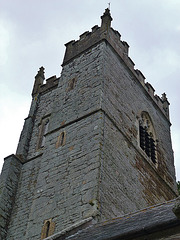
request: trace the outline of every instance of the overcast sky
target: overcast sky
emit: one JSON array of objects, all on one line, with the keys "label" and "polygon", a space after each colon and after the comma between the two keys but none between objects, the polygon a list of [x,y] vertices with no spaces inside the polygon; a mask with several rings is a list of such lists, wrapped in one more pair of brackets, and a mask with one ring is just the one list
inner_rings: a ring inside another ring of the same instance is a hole
[{"label": "overcast sky", "polygon": [[180,92],[180,73],[179,69],[180,59],[180,0],[5,0],[0,0],[0,111],[1,115],[0,120],[0,144],[1,148],[0,155],[0,169],[3,163],[3,158],[16,152],[17,145],[24,121],[28,114],[31,101],[31,93],[34,81],[34,77],[41,66],[45,66],[45,74],[47,78],[53,75],[59,76],[61,71],[61,66],[65,49],[64,44],[74,39],[78,41],[79,35],[87,31],[91,31],[92,26],[101,24],[100,17],[108,6],[108,1],[111,1],[111,14],[113,18],[112,27],[120,32],[122,40],[127,42],[130,46],[130,56],[135,64],[135,68],[140,69],[146,78],[146,81],[151,83],[160,97],[162,93],[166,92],[170,104],[170,111],[172,139],[175,161],[177,180],[180,180]]}]

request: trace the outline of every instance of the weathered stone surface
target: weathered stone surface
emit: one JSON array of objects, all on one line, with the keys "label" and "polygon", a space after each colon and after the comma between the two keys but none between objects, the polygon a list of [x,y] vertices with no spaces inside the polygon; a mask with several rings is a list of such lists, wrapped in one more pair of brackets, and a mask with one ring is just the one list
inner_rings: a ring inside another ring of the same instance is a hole
[{"label": "weathered stone surface", "polygon": [[[28,117],[25,122],[16,154],[22,158],[23,163],[15,200],[12,211],[8,228],[7,240],[32,239],[40,239],[42,232],[44,237],[49,235],[49,231],[44,224],[50,219],[53,224],[53,233],[56,234],[64,229],[68,228],[79,221],[93,217],[94,222],[99,222],[132,212],[176,197],[176,187],[173,157],[170,135],[170,123],[162,104],[168,99],[154,96],[153,88],[149,85],[145,84],[143,75],[139,71],[135,71],[133,62],[128,58],[128,45],[120,40],[119,33],[110,28],[110,20],[109,16],[102,24],[101,34],[108,34],[96,42],[86,41],[91,35],[86,33],[82,35],[77,43],[69,43],[67,49],[69,56],[65,57],[61,78],[52,77],[43,84],[44,76],[36,76],[35,87],[33,93],[32,103]],[[139,119],[142,111],[148,112],[151,117],[158,141],[157,152],[157,162],[156,166],[139,146]],[[92,35],[97,34],[99,30],[95,27]],[[80,48],[81,43],[85,45]]]},{"label": "weathered stone surface", "polygon": [[[156,204],[163,201],[169,200],[175,197],[176,187],[175,174],[173,160],[173,154],[170,135],[169,122],[162,112],[149,97],[148,93],[144,90],[139,82],[127,68],[119,57],[112,49],[110,45],[104,43],[104,85],[102,99],[102,108],[106,114],[104,118],[104,137],[102,150],[103,152],[101,173],[102,179],[102,183],[100,188],[103,202],[102,207],[106,218],[112,217],[112,211],[114,216],[127,213],[146,206]],[[157,166],[151,161],[140,147],[138,139],[138,120],[142,111],[148,112],[152,118],[158,142],[158,147]]]},{"label": "weathered stone surface", "polygon": [[[34,159],[23,165],[21,179],[21,184],[18,190],[16,204],[13,211],[13,217],[10,223],[8,238],[9,239],[14,236],[21,236],[22,232],[21,226],[26,230],[25,239],[38,239],[38,237],[41,232],[41,227],[34,230],[34,226],[38,226],[42,226],[45,219],[53,218],[56,225],[55,229],[62,230],[66,227],[79,220],[87,217],[92,208],[89,202],[92,199],[96,199],[97,195],[99,160],[99,134],[101,122],[101,113],[96,113],[80,121],[63,128],[66,132],[67,136],[65,145],[58,148],[55,147],[57,139],[61,130],[59,130],[47,135],[46,144],[43,150],[43,155]],[[69,150],[71,146],[75,146],[73,150]],[[88,129],[92,129],[90,133]],[[18,221],[18,229],[16,223]],[[99,128],[94,128],[99,125]],[[25,201],[21,202],[23,198]]]}]

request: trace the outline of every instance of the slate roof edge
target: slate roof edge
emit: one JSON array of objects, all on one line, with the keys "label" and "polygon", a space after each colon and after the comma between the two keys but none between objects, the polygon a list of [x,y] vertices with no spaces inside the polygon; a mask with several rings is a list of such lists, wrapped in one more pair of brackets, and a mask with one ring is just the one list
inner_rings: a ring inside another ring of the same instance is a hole
[{"label": "slate roof edge", "polygon": [[92,226],[93,218],[91,217],[87,217],[89,218],[84,219],[73,224],[59,232],[48,237],[43,240],[61,240],[70,235],[70,234],[74,234],[75,232],[79,232],[81,230],[85,228],[87,229],[91,224]]},{"label": "slate roof edge", "polygon": [[124,239],[122,240],[131,239],[135,240],[137,236],[138,237],[146,236],[154,233],[161,232],[164,230],[177,228],[177,225],[180,233],[180,221],[174,213],[173,209],[178,199],[175,199],[170,201],[143,209],[139,211],[135,212],[100,223],[92,225],[87,227],[82,230],[78,231],[78,227],[76,230],[76,233],[64,235],[63,238],[55,238],[52,240],[84,240],[84,239],[88,240],[92,240]]}]

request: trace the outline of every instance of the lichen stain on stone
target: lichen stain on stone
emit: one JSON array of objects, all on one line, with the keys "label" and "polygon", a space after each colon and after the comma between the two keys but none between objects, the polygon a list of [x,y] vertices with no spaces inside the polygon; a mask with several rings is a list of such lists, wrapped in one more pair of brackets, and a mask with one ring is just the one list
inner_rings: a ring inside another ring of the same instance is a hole
[{"label": "lichen stain on stone", "polygon": [[175,196],[173,195],[172,195],[170,191],[167,191],[167,188],[165,184],[159,179],[160,178],[155,176],[154,171],[145,161],[140,155],[136,155],[135,160],[136,160],[135,167],[136,168],[138,169],[139,175],[138,179],[143,187],[143,190],[144,198],[148,204],[149,205],[153,205],[158,203],[156,202],[161,202],[164,197],[164,201],[167,201],[173,198]]},{"label": "lichen stain on stone", "polygon": [[136,138],[137,138],[138,132],[136,126],[133,125],[129,130],[130,133]]},{"label": "lichen stain on stone", "polygon": [[171,178],[168,174],[168,169],[166,164],[164,155],[162,151],[158,148],[157,151],[158,166],[157,168],[159,175],[163,177],[163,179],[165,179],[168,183],[173,184],[173,181],[172,176]]},{"label": "lichen stain on stone", "polygon": [[29,191],[36,186],[37,182],[37,180],[30,180],[28,185],[28,189]]},{"label": "lichen stain on stone", "polygon": [[66,121],[65,120],[61,122],[61,126],[63,126],[64,125]]},{"label": "lichen stain on stone", "polygon": [[69,151],[72,151],[74,148],[74,146],[70,146],[72,147],[69,147]]},{"label": "lichen stain on stone", "polygon": [[29,177],[28,186],[27,187],[29,191],[30,191],[35,188],[35,187],[37,183],[37,170],[36,172],[34,168],[32,169],[31,170]]}]

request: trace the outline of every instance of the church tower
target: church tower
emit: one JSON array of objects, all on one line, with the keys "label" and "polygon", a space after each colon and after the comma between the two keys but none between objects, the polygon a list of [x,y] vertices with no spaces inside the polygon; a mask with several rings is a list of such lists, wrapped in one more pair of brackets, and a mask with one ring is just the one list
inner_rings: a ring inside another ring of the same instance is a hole
[{"label": "church tower", "polygon": [[16,154],[6,157],[0,179],[0,208],[1,214],[0,229],[1,239],[14,240],[44,239],[52,235],[56,236],[66,229],[89,223],[99,222],[139,210],[143,208],[170,200],[177,196],[174,163],[170,132],[169,103],[165,94],[160,97],[154,94],[154,90],[140,71],[134,68],[134,64],[128,55],[128,44],[120,39],[121,35],[111,27],[112,18],[108,8],[101,18],[101,26],[94,26],[91,32],[83,33],[78,41],[71,41],[66,44],[66,50],[62,66],[62,72],[59,78],[55,76],[45,80],[43,67],[40,68],[36,76],[32,96],[32,102],[29,114],[25,121]]}]

